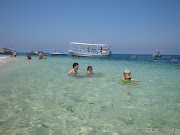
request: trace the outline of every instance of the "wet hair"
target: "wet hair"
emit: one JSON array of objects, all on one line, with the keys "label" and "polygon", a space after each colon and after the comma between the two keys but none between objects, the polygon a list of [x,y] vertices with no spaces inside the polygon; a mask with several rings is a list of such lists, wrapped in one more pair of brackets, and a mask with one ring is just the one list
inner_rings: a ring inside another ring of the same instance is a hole
[{"label": "wet hair", "polygon": [[131,71],[127,69],[123,71],[124,77],[126,79],[131,79]]},{"label": "wet hair", "polygon": [[89,68],[93,69],[92,68],[91,66],[88,66],[87,69],[88,72]]},{"label": "wet hair", "polygon": [[73,66],[73,68],[77,66],[75,65],[78,65],[78,63],[74,63]]}]

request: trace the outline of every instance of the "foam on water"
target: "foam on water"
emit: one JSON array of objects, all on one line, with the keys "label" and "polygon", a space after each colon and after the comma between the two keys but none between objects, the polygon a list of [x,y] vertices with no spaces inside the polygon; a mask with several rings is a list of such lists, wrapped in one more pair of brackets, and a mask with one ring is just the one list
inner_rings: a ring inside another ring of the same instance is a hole
[{"label": "foam on water", "polygon": [[6,62],[6,60],[10,57],[4,56],[6,57],[0,57],[0,63],[2,63]]},{"label": "foam on water", "polygon": [[[169,56],[159,59],[158,62],[154,62],[152,56],[138,55],[115,55],[111,58],[107,59],[95,59],[86,58],[74,59],[71,57],[50,57],[46,60],[40,60],[35,56],[30,60],[26,60],[26,56],[21,56],[12,61],[7,63],[0,68],[0,134],[25,134],[29,135],[36,134],[42,135],[47,134],[99,134],[155,134],[178,134],[180,125],[179,114],[180,100],[180,62],[171,63]],[[142,82],[132,82],[124,83],[122,80],[124,69],[130,69],[132,73],[132,77]],[[74,62],[78,62],[79,66],[78,75],[74,76],[68,75],[68,71],[71,69]],[[170,129],[175,128],[175,131],[138,131],[138,129],[146,129],[149,128]],[[85,76],[86,70],[90,64],[93,68],[94,76]],[[119,60],[115,60],[118,56]]]}]

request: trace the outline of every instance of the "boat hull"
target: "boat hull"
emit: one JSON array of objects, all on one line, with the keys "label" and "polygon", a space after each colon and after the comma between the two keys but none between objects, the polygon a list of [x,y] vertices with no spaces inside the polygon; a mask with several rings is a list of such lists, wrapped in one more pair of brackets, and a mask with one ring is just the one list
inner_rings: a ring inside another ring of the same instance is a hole
[{"label": "boat hull", "polygon": [[38,53],[27,53],[27,55],[38,55]]},{"label": "boat hull", "polygon": [[0,54],[11,54],[11,52],[7,51],[3,52],[0,52]]},{"label": "boat hull", "polygon": [[109,57],[112,55],[109,53],[99,53],[95,54],[91,53],[85,53],[75,52],[71,52],[69,53],[73,56],[86,57]]},{"label": "boat hull", "polygon": [[155,57],[162,57],[164,55],[160,54],[159,55],[157,54],[152,56]]},{"label": "boat hull", "polygon": [[68,55],[68,53],[48,53],[51,55],[55,56],[64,55]]}]

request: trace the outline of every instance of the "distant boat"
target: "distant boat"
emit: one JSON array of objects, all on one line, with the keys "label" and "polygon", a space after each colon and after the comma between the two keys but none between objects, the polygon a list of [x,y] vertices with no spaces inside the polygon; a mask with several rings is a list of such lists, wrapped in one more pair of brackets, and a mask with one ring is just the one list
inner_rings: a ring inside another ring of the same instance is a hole
[{"label": "distant boat", "polygon": [[54,48],[54,52],[48,54],[55,56],[53,55],[68,55],[67,51],[66,53],[58,52],[56,52],[56,48]]},{"label": "distant boat", "polygon": [[25,52],[29,55],[37,55],[39,53],[36,51],[37,52],[31,51],[27,52]]},{"label": "distant boat", "polygon": [[153,54],[153,57],[162,57],[163,55],[162,50],[157,50],[157,48]]},{"label": "distant boat", "polygon": [[180,61],[178,59],[174,59],[174,58],[170,61]]},{"label": "distant boat", "polygon": [[68,53],[55,52],[51,53],[48,54],[52,55],[68,55]]},{"label": "distant boat", "polygon": [[28,55],[37,55],[41,52],[43,53],[43,51],[36,51],[37,52],[33,51],[26,52],[27,54]]},{"label": "distant boat", "polygon": [[11,54],[11,52],[12,48],[2,48],[2,50],[0,50],[0,54]]},{"label": "distant boat", "polygon": [[[72,56],[88,57],[107,57],[111,56],[111,49],[110,51],[111,46],[110,45],[100,44],[94,44],[84,43],[70,42],[70,50],[68,50]],[[84,47],[87,47],[87,49],[82,48]]]}]

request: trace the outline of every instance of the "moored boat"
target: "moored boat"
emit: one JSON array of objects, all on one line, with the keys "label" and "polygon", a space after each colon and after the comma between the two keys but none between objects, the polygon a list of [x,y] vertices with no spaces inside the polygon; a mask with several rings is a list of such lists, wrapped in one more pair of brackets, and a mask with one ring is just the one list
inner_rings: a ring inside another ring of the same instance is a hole
[{"label": "moored boat", "polygon": [[[82,43],[74,42],[70,42],[70,50],[68,50],[72,56],[87,57],[107,57],[111,56],[111,47],[110,45],[100,44],[96,44]],[[83,48],[88,47],[85,49]]]},{"label": "moored boat", "polygon": [[27,55],[37,55],[39,52],[38,51],[34,52],[35,51],[30,51],[25,53],[27,53]]},{"label": "moored boat", "polygon": [[52,55],[68,55],[68,53],[55,52],[51,53],[48,54]]},{"label": "moored boat", "polygon": [[56,48],[54,48],[54,52],[48,54],[55,56],[53,55],[68,55],[67,51],[66,53],[58,52],[56,52]]},{"label": "moored boat", "polygon": [[157,48],[153,54],[153,57],[162,57],[163,55],[162,50],[157,50]]},{"label": "moored boat", "polygon": [[0,54],[11,54],[11,52],[12,48],[2,48],[2,50],[0,50]]}]

